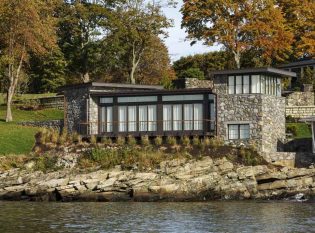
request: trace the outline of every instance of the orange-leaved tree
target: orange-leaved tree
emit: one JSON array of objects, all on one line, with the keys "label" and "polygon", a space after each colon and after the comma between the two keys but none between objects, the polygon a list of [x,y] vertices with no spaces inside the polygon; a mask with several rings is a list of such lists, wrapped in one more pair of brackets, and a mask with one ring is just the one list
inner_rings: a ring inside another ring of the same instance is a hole
[{"label": "orange-leaved tree", "polygon": [[2,71],[7,82],[6,90],[7,94],[7,104],[6,121],[8,122],[13,121],[11,107],[13,97],[22,75],[24,69],[30,54],[44,54],[56,45],[55,26],[56,21],[54,11],[55,7],[57,6],[58,0],[18,0],[14,1],[10,0],[0,0],[0,61],[4,70]]},{"label": "orange-leaved tree", "polygon": [[269,65],[272,59],[283,60],[287,57],[291,50],[291,46],[293,39],[292,33],[286,28],[285,21],[281,12],[281,8],[277,7],[274,0],[238,0],[234,1],[226,0],[184,0],[184,4],[181,10],[183,15],[182,25],[188,33],[188,38],[194,40],[202,40],[208,45],[219,44],[223,45],[226,50],[233,53],[235,62],[237,68],[241,68],[241,59],[244,54],[249,51],[254,51],[259,54],[264,64]]}]

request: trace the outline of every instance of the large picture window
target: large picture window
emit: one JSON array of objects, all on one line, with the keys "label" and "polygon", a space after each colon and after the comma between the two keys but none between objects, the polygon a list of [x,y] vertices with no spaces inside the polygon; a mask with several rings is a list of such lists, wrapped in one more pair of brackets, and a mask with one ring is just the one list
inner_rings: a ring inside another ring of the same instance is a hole
[{"label": "large picture window", "polygon": [[165,131],[169,131],[173,130],[174,131],[185,130],[189,131],[194,130],[203,130],[203,105],[201,104],[175,104],[173,105],[169,104],[167,105],[163,105],[163,130]]},{"label": "large picture window", "polygon": [[231,124],[229,125],[228,126],[228,138],[229,140],[244,139],[249,139],[250,137],[250,129],[249,124]]}]

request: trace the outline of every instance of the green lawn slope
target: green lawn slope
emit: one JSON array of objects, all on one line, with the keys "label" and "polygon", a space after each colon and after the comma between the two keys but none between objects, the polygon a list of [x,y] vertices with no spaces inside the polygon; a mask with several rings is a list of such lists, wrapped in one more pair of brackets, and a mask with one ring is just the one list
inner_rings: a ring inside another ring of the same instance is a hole
[{"label": "green lawn slope", "polygon": [[[15,154],[28,154],[32,149],[34,145],[35,141],[34,137],[39,128],[33,127],[27,127],[18,125],[18,122],[27,121],[39,121],[54,120],[63,119],[63,111],[56,109],[45,109],[33,111],[20,110],[13,106],[12,111],[14,121],[10,123],[6,123],[5,120],[6,108],[3,104],[0,108],[0,155]],[[32,95],[32,98],[36,97],[36,95]]]}]

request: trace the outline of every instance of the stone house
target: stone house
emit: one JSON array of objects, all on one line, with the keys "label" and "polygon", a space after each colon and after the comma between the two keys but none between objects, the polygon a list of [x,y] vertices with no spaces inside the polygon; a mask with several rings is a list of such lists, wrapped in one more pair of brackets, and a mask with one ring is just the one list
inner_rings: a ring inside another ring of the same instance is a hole
[{"label": "stone house", "polygon": [[93,135],[114,137],[132,135],[137,137],[142,135],[155,136],[180,136],[184,135],[215,136],[222,137],[228,143],[239,145],[253,145],[270,161],[282,159],[286,161],[288,155],[283,154],[279,157],[285,138],[285,98],[281,96],[281,77],[296,77],[295,73],[288,71],[272,68],[254,68],[256,69],[230,70],[213,72],[208,80],[181,79],[174,82],[174,90],[165,90],[160,86],[100,83],[96,82],[63,87],[65,110],[65,126],[70,131],[76,131],[85,136]]}]

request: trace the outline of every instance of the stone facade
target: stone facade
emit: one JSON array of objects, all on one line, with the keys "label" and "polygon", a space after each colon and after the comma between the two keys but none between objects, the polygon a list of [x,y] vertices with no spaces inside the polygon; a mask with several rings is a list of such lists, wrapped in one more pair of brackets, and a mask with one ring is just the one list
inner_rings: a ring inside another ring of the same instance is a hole
[{"label": "stone facade", "polygon": [[179,79],[175,79],[173,83],[176,88],[184,88],[188,89],[197,88],[207,88],[212,89],[213,87],[213,81],[211,80],[201,80],[194,78],[183,78]]},{"label": "stone facade", "polygon": [[52,120],[50,121],[27,121],[18,123],[18,124],[23,126],[40,127],[49,128],[53,128],[59,131],[61,131],[63,129],[64,121],[62,120]]},{"label": "stone facade", "polygon": [[87,132],[87,127],[88,117],[87,107],[88,103],[87,100],[89,99],[89,95],[88,88],[78,88],[76,89],[71,89],[71,91],[65,91],[64,93],[65,101],[64,105],[65,117],[64,121],[65,120],[64,124],[66,128],[67,128],[69,132],[79,132],[82,134],[86,134]]},{"label": "stone facade", "polygon": [[286,106],[286,116],[290,116],[294,118],[303,118],[308,117],[315,116],[315,106]]},{"label": "stone facade", "polygon": [[286,96],[286,106],[314,106],[314,92],[294,92]]}]

